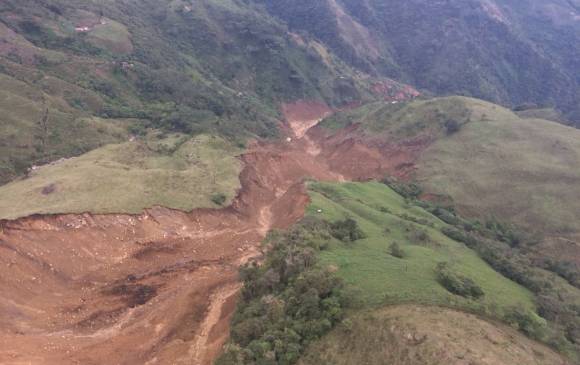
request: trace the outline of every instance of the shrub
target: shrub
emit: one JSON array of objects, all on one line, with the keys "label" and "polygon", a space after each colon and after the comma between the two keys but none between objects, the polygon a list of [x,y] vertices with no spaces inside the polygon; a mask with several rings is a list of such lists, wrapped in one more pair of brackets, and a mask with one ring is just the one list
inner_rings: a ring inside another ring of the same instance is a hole
[{"label": "shrub", "polygon": [[461,126],[456,120],[447,120],[444,124],[445,129],[446,133],[448,136],[458,132],[460,130]]},{"label": "shrub", "polygon": [[408,235],[408,237],[409,241],[413,244],[420,245],[426,245],[430,243],[431,239],[429,235],[425,230],[421,229],[417,229],[412,226],[411,225],[411,229]]},{"label": "shrub", "polygon": [[447,263],[443,262],[438,264],[436,269],[438,280],[442,286],[452,293],[458,295],[468,298],[478,299],[485,295],[484,294],[483,290],[472,280],[458,273],[453,272],[449,267]]},{"label": "shrub", "polygon": [[513,307],[504,315],[504,320],[511,325],[518,328],[522,332],[530,337],[540,341],[544,337],[545,333],[545,324],[535,315],[524,309],[517,307]]},{"label": "shrub", "polygon": [[382,183],[388,186],[397,193],[407,199],[418,199],[423,192],[422,188],[416,183],[412,182],[409,183],[401,182],[391,177],[387,177],[382,180]]},{"label": "shrub", "polygon": [[389,247],[389,251],[392,256],[398,258],[402,259],[403,258],[407,255],[397,242],[393,242]]},{"label": "shrub", "polygon": [[219,206],[221,206],[225,203],[227,198],[226,197],[223,193],[217,193],[212,195],[211,199],[213,203]]},{"label": "shrub", "polygon": [[346,218],[346,219],[332,223],[330,227],[331,231],[331,235],[337,239],[344,242],[353,242],[365,238],[366,236],[359,226],[357,221],[351,218]]},{"label": "shrub", "polygon": [[463,231],[458,230],[450,227],[443,227],[441,230],[442,233],[448,237],[458,242],[464,243],[467,246],[471,248],[475,247],[478,244],[477,239]]}]

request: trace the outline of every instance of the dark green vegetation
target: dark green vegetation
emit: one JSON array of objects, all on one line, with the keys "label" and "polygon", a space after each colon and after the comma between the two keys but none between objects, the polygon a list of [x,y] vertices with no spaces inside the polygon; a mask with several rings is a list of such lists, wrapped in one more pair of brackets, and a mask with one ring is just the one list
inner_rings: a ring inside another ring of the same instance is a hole
[{"label": "dark green vegetation", "polygon": [[442,286],[452,293],[458,295],[465,297],[469,297],[474,299],[478,299],[484,295],[483,291],[473,280],[451,270],[446,262],[442,262],[437,265],[436,271],[438,280]]},{"label": "dark green vegetation", "polygon": [[[345,300],[341,281],[334,273],[318,264],[318,253],[327,247],[336,229],[334,225],[315,219],[307,219],[287,232],[272,234],[267,241],[268,251],[263,265],[251,264],[241,269],[241,276],[244,283],[240,302],[232,323],[231,342],[216,364],[293,364],[298,360],[306,345],[323,335],[342,319]],[[349,242],[360,230],[354,220],[349,220],[349,224],[340,230],[345,240]]]},{"label": "dark green vegetation", "polygon": [[371,74],[387,76],[439,94],[456,94],[476,97],[511,106],[532,102],[544,107],[555,106],[565,111],[572,120],[580,121],[580,80],[577,73],[580,68],[580,10],[577,2],[565,0],[464,0],[438,1],[416,0],[408,1],[386,0],[326,0],[313,2],[308,0],[259,0],[274,14],[286,21],[294,32],[307,32],[316,36],[345,61]]},{"label": "dark green vegetation", "polygon": [[[0,6],[0,35],[5,41],[0,47],[0,73],[3,91],[2,118],[0,184],[25,173],[30,166],[80,154],[100,146],[126,138],[127,131],[138,136],[148,128],[191,134],[216,133],[239,140],[252,136],[270,137],[276,134],[279,103],[301,99],[316,99],[333,106],[370,100],[394,89],[383,83],[385,76],[415,85],[435,94],[466,94],[525,109],[532,105],[536,111],[524,113],[560,121],[579,120],[579,38],[578,4],[566,0],[486,1],[480,0],[440,2],[375,0],[363,2],[351,0],[297,1],[243,0],[161,1],[4,0]],[[451,120],[445,127],[450,135],[460,126]],[[92,123],[95,117],[104,118],[106,129],[101,122]],[[133,119],[129,124],[118,119]]]}]

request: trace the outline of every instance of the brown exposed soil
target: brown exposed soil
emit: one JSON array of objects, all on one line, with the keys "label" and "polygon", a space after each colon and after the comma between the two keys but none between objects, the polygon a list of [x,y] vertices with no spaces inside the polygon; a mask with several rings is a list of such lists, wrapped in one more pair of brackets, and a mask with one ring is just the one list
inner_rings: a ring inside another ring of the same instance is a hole
[{"label": "brown exposed soil", "polygon": [[210,364],[220,350],[228,335],[228,324],[235,307],[235,300],[239,285],[237,275],[240,265],[260,255],[260,243],[269,229],[289,227],[302,217],[309,199],[303,181],[308,178],[327,181],[358,180],[381,176],[388,171],[404,176],[413,170],[413,162],[424,146],[424,140],[395,145],[365,143],[351,130],[327,138],[321,130],[307,131],[331,110],[323,104],[302,102],[283,106],[288,122],[288,139],[275,143],[255,142],[242,158],[245,167],[241,175],[242,188],[232,206],[223,210],[198,210],[187,213],[156,207],[139,215],[81,215],[35,216],[0,224],[0,364],[40,364],[57,365],[80,364]]}]

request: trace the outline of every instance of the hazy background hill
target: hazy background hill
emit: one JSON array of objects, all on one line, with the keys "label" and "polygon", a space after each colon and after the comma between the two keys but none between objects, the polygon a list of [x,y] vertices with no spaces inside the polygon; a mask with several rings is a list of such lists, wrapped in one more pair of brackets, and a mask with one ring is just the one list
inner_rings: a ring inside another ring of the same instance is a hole
[{"label": "hazy background hill", "polygon": [[350,64],[376,75],[387,75],[439,94],[459,94],[477,97],[510,106],[526,103],[559,107],[573,120],[579,121],[580,59],[580,12],[578,1],[556,0],[528,0],[522,1],[500,0],[397,1],[391,0],[327,0],[314,2],[302,0],[256,0],[263,3],[271,12],[287,22],[292,30],[308,32],[323,40],[337,55]]}]

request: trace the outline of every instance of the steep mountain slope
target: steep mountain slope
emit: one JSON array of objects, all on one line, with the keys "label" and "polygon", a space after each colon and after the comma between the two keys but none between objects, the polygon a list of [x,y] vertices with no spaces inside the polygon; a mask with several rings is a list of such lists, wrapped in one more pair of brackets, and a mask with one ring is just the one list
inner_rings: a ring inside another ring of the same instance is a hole
[{"label": "steep mountain slope", "polygon": [[[321,100],[336,106],[372,97],[374,81],[348,67],[318,42],[293,34],[264,11],[240,1],[127,1],[7,0],[0,3],[0,70],[5,98],[1,106],[3,126],[11,131],[4,142],[0,179],[2,183],[22,173],[30,166],[81,153],[111,141],[104,135],[67,137],[60,129],[75,130],[82,121],[95,117],[133,119],[118,127],[133,134],[142,134],[145,128],[160,128],[167,131],[188,133],[213,132],[239,139],[256,135],[267,137],[277,134],[278,103],[304,98]],[[82,124],[88,135],[93,127]],[[40,135],[46,129],[48,136]],[[112,119],[109,124],[119,125]]]},{"label": "steep mountain slope", "polygon": [[577,331],[570,328],[579,324],[577,310],[580,266],[579,233],[577,218],[580,212],[576,197],[579,196],[580,136],[577,129],[542,120],[521,118],[505,108],[478,100],[461,97],[450,97],[400,104],[374,103],[327,118],[312,133],[335,147],[321,152],[337,172],[347,171],[363,159],[369,167],[366,173],[378,178],[386,171],[413,183],[411,193],[437,206],[448,207],[468,216],[472,221],[459,220],[446,214],[440,215],[447,222],[452,222],[463,229],[473,229],[478,226],[495,231],[502,244],[492,244],[467,235],[450,234],[476,250],[496,269],[535,292],[544,317],[557,321],[571,343],[577,343]]},{"label": "steep mountain slope", "polygon": [[580,120],[578,106],[580,99],[580,41],[580,13],[577,3],[564,0],[537,1],[485,0],[430,1],[420,0],[407,1],[373,0],[327,0],[315,2],[258,0],[266,5],[269,10],[287,22],[292,30],[309,32],[322,40],[338,55],[347,62],[371,73],[393,77],[439,94],[458,94],[477,97],[508,105],[515,105],[527,102],[557,106],[567,112],[572,120]]}]

